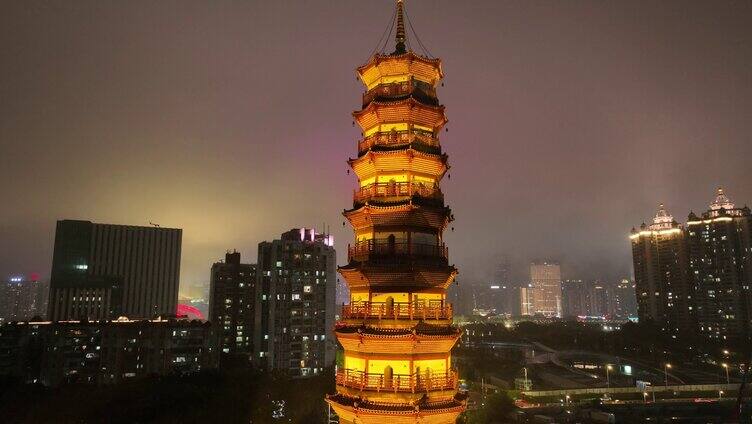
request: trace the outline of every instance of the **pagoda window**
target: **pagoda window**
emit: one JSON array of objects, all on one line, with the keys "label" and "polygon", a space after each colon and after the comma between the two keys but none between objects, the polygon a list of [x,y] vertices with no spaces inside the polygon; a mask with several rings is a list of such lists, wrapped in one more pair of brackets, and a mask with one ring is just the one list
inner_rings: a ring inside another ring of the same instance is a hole
[{"label": "pagoda window", "polygon": [[356,235],[357,241],[361,241],[370,240],[374,238],[374,235],[371,229],[363,229],[358,231],[357,230]]},{"label": "pagoda window", "polygon": [[366,368],[366,359],[350,356],[345,356],[345,368],[350,370],[354,370],[358,371],[365,372]]},{"label": "pagoda window", "polygon": [[364,302],[369,301],[369,293],[367,292],[351,292],[351,303],[358,302]]},{"label": "pagoda window", "polygon": [[376,181],[377,176],[374,176],[363,179],[361,182],[360,180],[360,186],[363,187],[374,184]]},{"label": "pagoda window", "polygon": [[440,303],[444,301],[444,295],[440,293],[414,293],[412,297],[414,303],[418,304],[425,303],[431,304]]},{"label": "pagoda window", "polygon": [[412,238],[412,242],[418,244],[438,244],[438,237],[434,234],[415,232],[411,234]]},{"label": "pagoda window", "polygon": [[387,367],[392,367],[392,374],[406,375],[410,374],[410,360],[384,359],[370,359],[368,362],[368,373],[373,374],[383,374]]},{"label": "pagoda window", "polygon": [[371,301],[375,303],[386,303],[388,298],[391,298],[393,302],[404,303],[409,302],[409,293],[373,293],[371,296]]},{"label": "pagoda window", "polygon": [[376,232],[374,236],[378,243],[388,243],[403,244],[409,241],[408,232]]},{"label": "pagoda window", "polygon": [[430,372],[432,374],[442,374],[447,372],[449,366],[449,362],[448,358],[442,358],[440,359],[422,359],[414,361],[414,367],[417,373],[424,375]]}]

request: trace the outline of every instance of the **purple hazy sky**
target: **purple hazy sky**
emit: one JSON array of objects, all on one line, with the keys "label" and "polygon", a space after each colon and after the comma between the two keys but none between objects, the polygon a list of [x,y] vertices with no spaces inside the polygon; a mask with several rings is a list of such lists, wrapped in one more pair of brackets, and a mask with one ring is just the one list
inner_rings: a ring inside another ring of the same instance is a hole
[{"label": "purple hazy sky", "polygon": [[[341,211],[350,205],[355,176],[346,174],[346,158],[354,156],[359,132],[351,123],[362,92],[353,68],[365,62],[391,18],[393,1],[21,1],[5,2],[0,17],[0,168],[3,207],[0,211],[0,277],[18,273],[50,274],[55,221],[64,218],[145,225],[151,222],[184,229],[182,283],[208,281],[209,267],[229,249],[237,248],[248,261],[256,259],[256,244],[293,227],[331,225],[342,263],[351,231],[342,225]],[[682,222],[690,210],[704,211],[720,184],[737,204],[752,203],[752,30],[752,3],[745,1],[482,1],[408,0],[407,8],[417,32],[433,54],[443,58],[446,85],[438,91],[450,121],[442,142],[453,169],[442,187],[457,219],[446,238],[462,282],[489,279],[502,255],[510,255],[518,278],[526,278],[525,263],[537,257],[562,260],[566,278],[617,278],[631,274],[628,231],[652,216],[660,201]]]}]

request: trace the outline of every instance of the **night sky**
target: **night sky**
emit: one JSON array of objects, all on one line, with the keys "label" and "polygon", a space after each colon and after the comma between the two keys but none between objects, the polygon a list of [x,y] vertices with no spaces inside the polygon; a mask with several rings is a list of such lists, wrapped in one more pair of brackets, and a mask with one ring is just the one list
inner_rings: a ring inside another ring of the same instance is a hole
[{"label": "night sky", "polygon": [[[98,222],[143,225],[153,222],[183,229],[182,284],[208,281],[210,264],[235,247],[247,261],[255,260],[257,243],[294,227],[331,225],[342,264],[351,233],[340,212],[351,204],[355,178],[347,173],[346,158],[355,156],[359,133],[349,113],[358,108],[362,89],[353,72],[372,52],[392,16],[393,1],[5,1],[0,12],[0,199],[0,279],[17,273],[49,276],[56,219],[86,219]],[[447,109],[449,132],[441,134],[452,168],[442,187],[456,220],[446,239],[462,283],[489,279],[502,255],[511,256],[516,278],[526,278],[525,263],[538,257],[561,260],[566,278],[618,278],[631,275],[628,230],[652,217],[659,201],[681,222],[691,210],[703,212],[720,184],[737,204],[752,203],[752,3],[745,1],[487,1],[407,0],[407,11],[423,43],[443,61],[446,80],[438,95]]]}]

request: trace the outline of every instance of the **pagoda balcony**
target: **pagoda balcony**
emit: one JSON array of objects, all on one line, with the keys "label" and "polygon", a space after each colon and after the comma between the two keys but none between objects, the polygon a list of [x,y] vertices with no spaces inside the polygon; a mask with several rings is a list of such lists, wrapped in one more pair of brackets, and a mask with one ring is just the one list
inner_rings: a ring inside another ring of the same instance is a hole
[{"label": "pagoda balcony", "polygon": [[400,131],[382,132],[376,133],[358,142],[358,150],[361,154],[374,146],[396,147],[409,145],[415,143],[419,143],[431,148],[439,148],[439,140],[429,132],[414,131]]},{"label": "pagoda balcony", "polygon": [[353,197],[355,205],[361,205],[370,200],[385,202],[396,202],[401,201],[408,197],[417,196],[424,199],[429,199],[438,202],[443,202],[443,195],[438,186],[429,186],[421,183],[409,182],[389,182],[370,184],[354,191]]},{"label": "pagoda balcony", "polygon": [[336,375],[336,384],[342,386],[355,389],[364,390],[392,392],[415,393],[438,390],[456,390],[458,386],[458,373],[454,370],[444,373],[426,373],[407,375],[403,375],[395,374],[390,376],[383,374],[366,373],[361,371],[345,369],[339,369]]},{"label": "pagoda balcony", "polygon": [[426,304],[411,302],[393,302],[389,304],[385,302],[354,302],[350,304],[342,306],[341,319],[370,319],[403,320],[451,320],[453,313],[451,305],[441,302],[433,302]]},{"label": "pagoda balcony", "polygon": [[400,98],[411,95],[425,104],[434,105],[438,105],[438,101],[436,97],[436,89],[431,85],[427,83],[412,79],[414,80],[381,84],[369,90],[363,94],[362,102],[363,108],[376,99],[385,100]]},{"label": "pagoda balcony", "polygon": [[350,262],[362,262],[375,259],[400,259],[404,258],[417,259],[438,259],[447,262],[448,258],[448,250],[445,244],[411,243],[404,241],[394,241],[387,239],[371,239],[358,242],[353,245],[348,245],[348,258]]}]

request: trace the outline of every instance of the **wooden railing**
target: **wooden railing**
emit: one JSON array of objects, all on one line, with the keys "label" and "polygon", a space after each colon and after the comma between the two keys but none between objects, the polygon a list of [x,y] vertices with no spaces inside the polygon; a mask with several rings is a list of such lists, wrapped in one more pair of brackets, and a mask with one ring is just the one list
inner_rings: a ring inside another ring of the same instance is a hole
[{"label": "wooden railing", "polygon": [[366,302],[354,302],[348,305],[343,305],[341,316],[344,319],[364,319],[368,318],[383,319],[397,319],[414,320],[421,319],[446,320],[452,318],[452,305],[441,302],[430,302],[426,303],[416,302],[392,302],[391,304],[384,302]]},{"label": "wooden railing", "polygon": [[336,377],[336,384],[356,389],[382,391],[405,392],[418,393],[433,390],[453,390],[457,388],[458,376],[457,372],[453,370],[445,373],[426,373],[407,375],[394,374],[390,376],[383,374],[366,373],[361,371],[345,369],[346,370],[338,370]]},{"label": "wooden railing", "polygon": [[443,195],[438,186],[431,186],[420,183],[410,182],[388,182],[386,183],[376,183],[368,185],[354,191],[354,202],[361,203],[374,198],[405,197],[418,196],[423,198],[435,200],[443,200]]},{"label": "wooden railing", "polygon": [[397,146],[410,144],[416,142],[424,144],[431,147],[439,147],[439,140],[430,134],[414,131],[392,131],[390,132],[383,132],[374,134],[360,141],[358,145],[359,152],[366,151],[375,145],[384,146]]},{"label": "wooden railing", "polygon": [[388,239],[371,239],[359,242],[353,245],[348,245],[348,259],[351,261],[363,261],[372,256],[399,256],[422,257],[432,257],[448,260],[448,250],[445,244],[411,243],[403,241],[391,241]]}]

